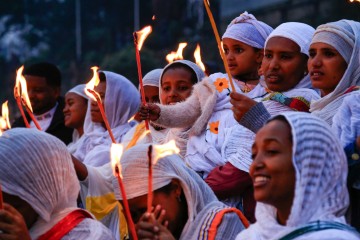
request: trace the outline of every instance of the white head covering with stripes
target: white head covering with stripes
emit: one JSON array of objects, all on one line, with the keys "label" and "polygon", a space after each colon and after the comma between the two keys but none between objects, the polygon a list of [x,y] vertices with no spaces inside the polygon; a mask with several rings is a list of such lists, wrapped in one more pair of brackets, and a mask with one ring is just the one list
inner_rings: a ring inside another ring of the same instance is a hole
[{"label": "white head covering with stripes", "polygon": [[158,68],[160,69],[156,69],[152,70],[146,74],[143,78],[143,85],[146,86],[150,86],[159,87],[160,78],[162,74],[163,70],[163,69]]},{"label": "white head covering with stripes", "polygon": [[[188,220],[182,232],[180,239],[199,239],[199,234],[205,229],[205,225],[211,223],[211,218],[215,212],[211,212],[226,207],[223,203],[219,202],[210,188],[198,175],[198,174],[186,166],[181,158],[177,155],[173,154],[162,158],[153,166],[153,189],[154,191],[168,185],[172,179],[177,179],[180,183],[186,199],[188,210]],[[131,199],[148,194],[148,150],[149,144],[140,144],[131,148],[124,153],[121,159],[123,182],[127,191],[127,199]],[[228,226],[225,232],[219,230],[217,236],[220,239],[227,239],[228,234],[232,235],[234,230],[240,231],[243,227],[241,223],[239,226],[239,219],[230,219],[224,225]],[[121,201],[122,197],[117,180],[113,177],[113,185],[116,198]],[[209,223],[203,221],[209,217]],[[223,238],[220,237],[224,234]]]},{"label": "white head covering with stripes", "polygon": [[244,43],[255,48],[261,49],[264,48],[264,43],[269,34],[272,32],[273,28],[263,22],[258,20],[251,14],[246,11],[231,21],[221,39],[228,38],[233,39]]},{"label": "white head covering with stripes", "polygon": [[[344,215],[349,203],[349,198],[346,185],[347,171],[347,161],[341,145],[339,141],[330,128],[324,121],[308,113],[290,112],[277,115],[284,116],[291,127],[292,140],[293,144],[293,155],[292,159],[296,177],[294,198],[290,214],[285,225],[280,225],[277,220],[277,211],[273,206],[258,202],[256,208],[256,216],[257,222],[238,235],[236,239],[278,239],[297,228],[310,222],[318,220],[335,221],[345,223]],[[317,238],[312,238],[307,235],[309,239],[319,239]]]},{"label": "white head covering with stripes", "polygon": [[316,43],[320,42],[328,44],[335,48],[343,57],[348,64],[348,67],[334,91],[325,96],[319,100],[312,103],[311,105],[310,112],[321,118],[331,125],[333,117],[337,111],[346,95],[344,92],[350,87],[360,85],[360,23],[349,20],[340,20],[340,21],[328,23],[320,26],[317,28],[311,43]]}]

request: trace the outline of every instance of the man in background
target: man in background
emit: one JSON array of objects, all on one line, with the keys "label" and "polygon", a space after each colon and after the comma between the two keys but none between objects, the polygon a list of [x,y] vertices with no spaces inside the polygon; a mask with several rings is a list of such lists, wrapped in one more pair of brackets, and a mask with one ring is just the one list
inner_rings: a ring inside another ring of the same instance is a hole
[{"label": "man in background", "polygon": [[[60,139],[66,144],[71,143],[73,129],[65,127],[64,122],[63,107],[64,109],[64,98],[60,96],[61,88],[61,74],[58,68],[53,64],[45,62],[41,62],[29,66],[24,69],[23,74],[26,80],[28,93],[33,110],[34,115],[38,122],[42,130]],[[13,127],[25,127],[25,123],[21,117],[14,121]],[[31,128],[35,128],[35,124],[27,114],[27,118],[30,124]]]}]

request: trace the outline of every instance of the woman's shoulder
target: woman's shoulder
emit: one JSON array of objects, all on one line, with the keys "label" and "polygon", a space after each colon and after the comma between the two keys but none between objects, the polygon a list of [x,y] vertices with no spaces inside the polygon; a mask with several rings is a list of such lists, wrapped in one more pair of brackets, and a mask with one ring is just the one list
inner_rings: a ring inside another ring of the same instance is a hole
[{"label": "woman's shoulder", "polygon": [[80,222],[75,228],[62,238],[64,240],[87,239],[98,240],[108,240],[115,239],[111,231],[100,222],[96,220],[88,218]]}]

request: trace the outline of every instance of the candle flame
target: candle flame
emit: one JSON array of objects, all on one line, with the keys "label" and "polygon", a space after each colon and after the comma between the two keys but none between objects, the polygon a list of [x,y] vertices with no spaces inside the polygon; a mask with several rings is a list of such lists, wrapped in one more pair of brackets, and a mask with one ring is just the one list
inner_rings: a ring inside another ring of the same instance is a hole
[{"label": "candle flame", "polygon": [[115,176],[119,175],[121,179],[122,177],[121,170],[122,172],[120,161],[121,157],[123,153],[123,148],[122,144],[120,144],[112,143],[111,148],[111,164],[114,176]]},{"label": "candle flame", "polygon": [[156,16],[154,14],[152,17],[153,22],[156,18]]},{"label": "candle flame", "polygon": [[6,129],[10,129],[11,127],[9,119],[9,114],[8,101],[5,101],[2,105],[2,117],[5,122],[5,127]]},{"label": "candle flame", "polygon": [[6,120],[2,117],[0,117],[0,135],[2,132],[2,130],[6,130],[7,128]]},{"label": "candle flame", "polygon": [[22,74],[24,67],[25,66],[21,66],[17,71],[16,84],[15,82],[14,93],[15,98],[17,98],[21,97],[23,104],[32,112],[33,112],[31,104],[29,98],[27,90],[27,86],[25,78]]},{"label": "candle flame", "polygon": [[139,51],[140,51],[142,47],[145,40],[152,31],[152,27],[151,26],[147,26],[145,27],[139,31],[135,32],[137,40],[137,46]]},{"label": "candle flame", "polygon": [[350,2],[360,2],[360,0],[350,0]]},{"label": "candle flame", "polygon": [[152,154],[153,154],[152,158],[153,160],[153,164],[156,164],[158,160],[162,158],[170,155],[177,154],[181,151],[180,150],[176,145],[175,140],[170,140],[170,141],[164,144],[160,145],[153,145],[153,149]]},{"label": "candle flame", "polygon": [[194,56],[196,64],[205,72],[205,66],[202,61],[201,59],[200,46],[198,43],[197,46],[194,52]]},{"label": "candle flame", "polygon": [[93,76],[90,81],[86,84],[85,90],[85,94],[95,101],[96,101],[96,98],[92,94],[87,91],[87,89],[94,90],[94,86],[95,87],[99,84],[100,80],[97,72],[99,68],[96,66],[94,66],[90,68],[93,72]]},{"label": "candle flame", "polygon": [[174,52],[172,51],[171,53],[167,54],[166,59],[168,62],[169,63],[174,62],[176,60],[182,60],[183,58],[183,54],[182,56],[183,50],[187,45],[187,44],[185,41],[184,43],[180,43],[176,52]]}]

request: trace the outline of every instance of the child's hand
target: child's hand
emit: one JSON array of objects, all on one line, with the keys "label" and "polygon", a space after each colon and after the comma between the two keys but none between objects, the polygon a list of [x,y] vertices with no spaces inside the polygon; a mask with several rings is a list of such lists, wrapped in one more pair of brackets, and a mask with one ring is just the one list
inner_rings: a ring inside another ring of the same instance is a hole
[{"label": "child's hand", "polygon": [[171,233],[167,228],[168,223],[165,219],[165,215],[166,211],[160,207],[158,204],[152,213],[147,213],[149,212],[144,213],[136,225],[137,234],[139,239],[146,239],[167,240],[174,240],[174,238]]},{"label": "child's hand", "polygon": [[144,105],[143,104],[140,106],[139,115],[142,120],[148,120],[155,121],[160,117],[160,113],[161,111],[159,106],[155,104],[151,103],[146,103],[148,104]]},{"label": "child's hand", "polygon": [[257,104],[257,102],[250,98],[242,94],[234,92],[233,91],[230,95],[231,99],[230,101],[233,106],[232,109],[234,114],[234,118],[239,122],[242,118],[250,109],[251,108]]},{"label": "child's hand", "polygon": [[15,240],[19,239],[23,240],[31,240],[27,227],[22,215],[14,208],[10,205],[6,203],[4,203],[4,209],[0,209],[0,239],[9,240]]}]

